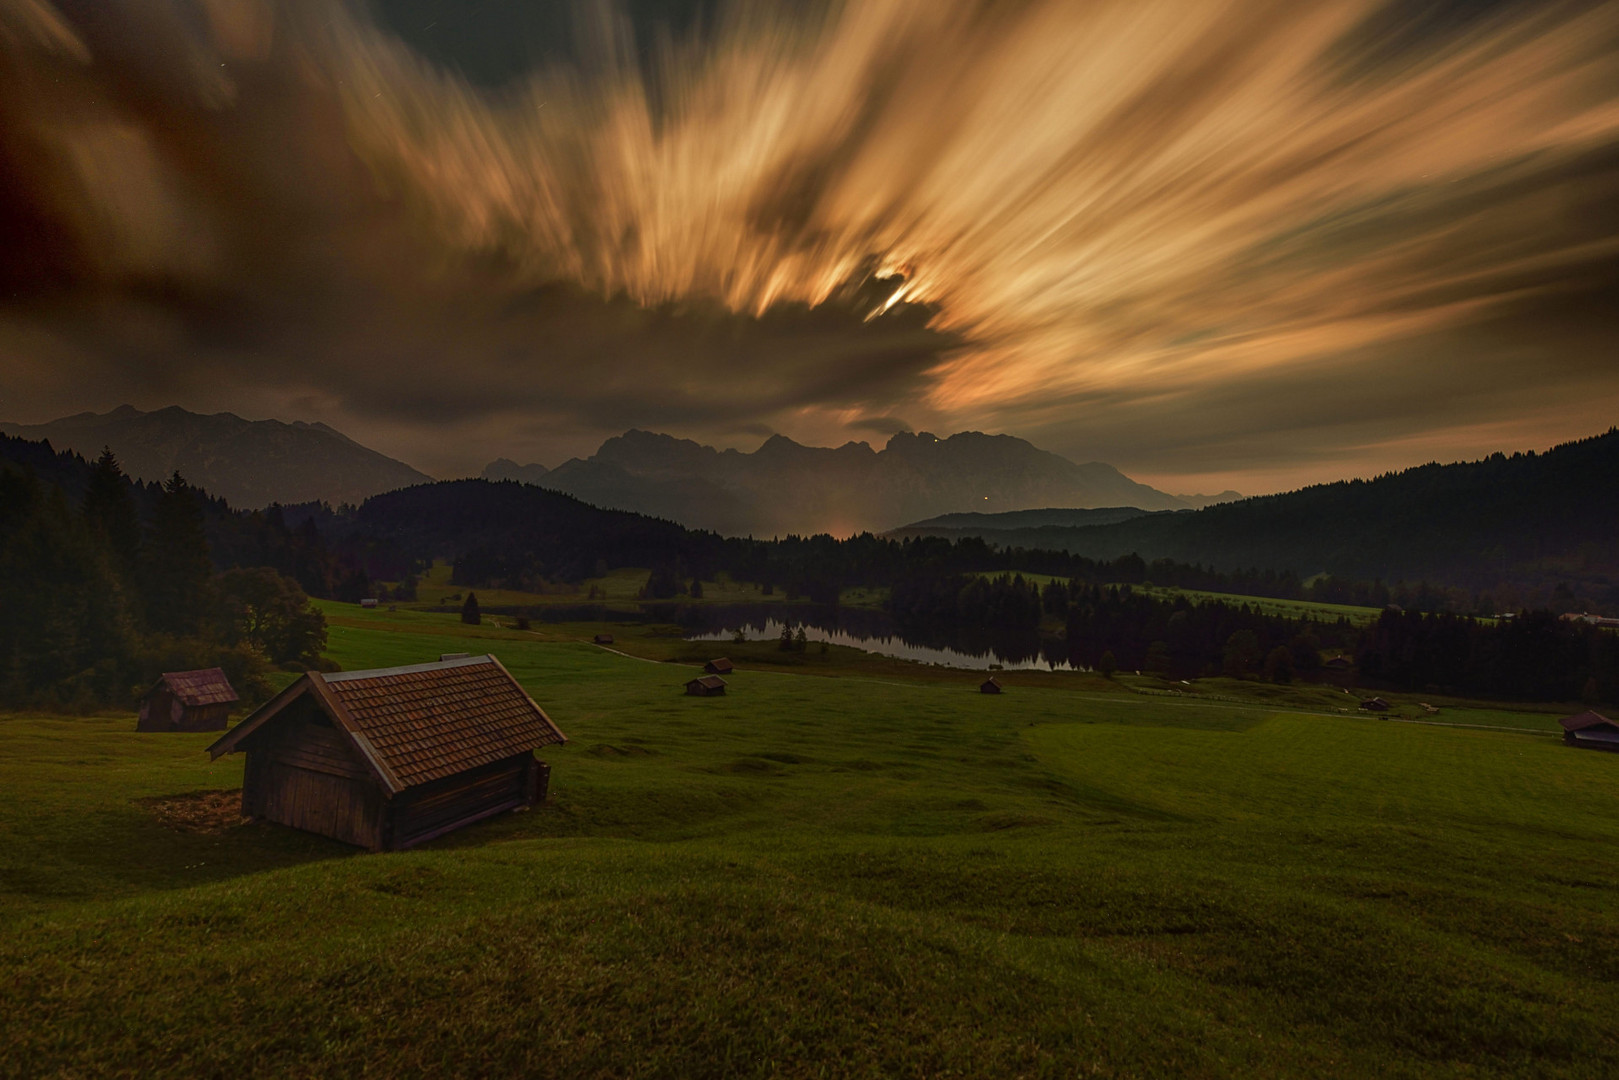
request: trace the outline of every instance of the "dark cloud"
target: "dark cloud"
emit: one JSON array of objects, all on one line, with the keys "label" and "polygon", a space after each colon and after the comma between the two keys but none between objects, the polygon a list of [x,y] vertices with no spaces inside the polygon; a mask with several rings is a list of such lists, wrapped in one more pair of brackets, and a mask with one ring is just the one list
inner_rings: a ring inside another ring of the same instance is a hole
[{"label": "dark cloud", "polygon": [[5,419],[32,420],[130,401],[323,420],[431,471],[472,472],[494,456],[556,462],[632,425],[726,443],[780,432],[816,442],[926,427],[1005,430],[1178,485],[1266,487],[1471,450],[1490,438],[1542,444],[1584,433],[1618,397],[1619,3],[1437,0],[1300,5],[1274,0],[1145,0],[1138,5],[739,4],[644,0],[625,9],[449,0],[0,0],[0,355]]}]

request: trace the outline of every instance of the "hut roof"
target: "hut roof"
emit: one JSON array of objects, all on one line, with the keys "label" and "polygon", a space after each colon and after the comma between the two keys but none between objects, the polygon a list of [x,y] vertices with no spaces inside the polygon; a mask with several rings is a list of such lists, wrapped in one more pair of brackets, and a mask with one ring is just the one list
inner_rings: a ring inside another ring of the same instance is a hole
[{"label": "hut roof", "polygon": [[1610,727],[1619,728],[1619,724],[1592,710],[1588,710],[1560,720],[1560,724],[1566,731],[1575,732],[1606,725]]},{"label": "hut roof", "polygon": [[716,689],[723,688],[727,685],[723,679],[715,675],[705,675],[688,681],[686,685],[689,687],[693,685],[699,685],[706,689]]},{"label": "hut roof", "polygon": [[217,667],[192,671],[164,673],[152,689],[165,688],[187,707],[237,702],[239,698],[223,671]]},{"label": "hut roof", "polygon": [[731,672],[734,668],[733,663],[727,658],[718,658],[708,662],[705,666],[705,670],[715,674],[723,674]]},{"label": "hut roof", "polygon": [[567,741],[560,730],[492,655],[433,663],[326,675],[311,671],[209,748],[214,759],[237,748],[239,743],[299,697],[310,694],[339,727],[347,732],[390,789],[397,791],[544,746]]},{"label": "hut roof", "polygon": [[1001,689],[1001,684],[996,677],[992,676],[983,681],[980,685],[980,689],[992,689],[997,691]]}]

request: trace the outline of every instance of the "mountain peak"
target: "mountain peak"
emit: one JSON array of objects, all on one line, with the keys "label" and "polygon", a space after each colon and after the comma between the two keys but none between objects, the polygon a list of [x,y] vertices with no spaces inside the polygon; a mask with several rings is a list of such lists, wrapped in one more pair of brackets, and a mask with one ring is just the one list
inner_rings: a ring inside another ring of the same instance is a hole
[{"label": "mountain peak", "polygon": [[942,439],[930,432],[896,432],[878,452],[869,443],[850,441],[837,448],[808,446],[780,433],[769,436],[754,452],[720,451],[687,439],[633,429],[607,440],[587,462],[570,462],[546,475],[544,485],[599,505],[671,516],[691,527],[758,535],[827,532],[843,535],[892,528],[905,522],[961,511],[989,512],[1050,507],[1133,507],[1148,511],[1187,508],[1181,499],[1138,483],[1104,463],[1079,465],[1015,436],[966,430]]},{"label": "mountain peak", "polygon": [[132,478],[159,482],[178,471],[190,481],[242,508],[312,502],[359,503],[371,495],[432,480],[426,474],[357,443],[324,424],[289,423],[277,420],[248,421],[232,413],[197,414],[175,405],[145,413],[127,404],[103,415],[84,413],[39,425],[0,425],[7,433],[30,439],[49,439],[54,445],[93,458],[109,445]]}]

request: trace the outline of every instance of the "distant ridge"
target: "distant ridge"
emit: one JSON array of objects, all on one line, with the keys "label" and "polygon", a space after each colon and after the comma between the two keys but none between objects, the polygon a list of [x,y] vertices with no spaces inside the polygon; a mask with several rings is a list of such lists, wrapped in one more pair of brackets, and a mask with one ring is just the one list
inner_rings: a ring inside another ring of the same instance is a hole
[{"label": "distant ridge", "polygon": [[482,473],[482,478],[493,481],[503,481],[507,480],[539,486],[550,471],[545,466],[535,463],[521,465],[510,459],[502,457],[485,467]]},{"label": "distant ridge", "polygon": [[0,433],[33,440],[48,439],[55,448],[72,450],[92,459],[109,445],[132,478],[160,482],[177,470],[189,481],[241,508],[258,508],[274,503],[326,502],[359,504],[372,495],[432,480],[426,474],[358,443],[323,423],[250,421],[230,413],[196,414],[175,406],[147,413],[126,405],[106,414],[82,413],[38,425],[0,424]]},{"label": "distant ridge", "polygon": [[719,449],[664,434],[633,430],[608,440],[588,459],[572,459],[531,479],[521,471],[538,468],[501,459],[484,469],[485,478],[521,480],[575,496],[598,506],[640,512],[731,535],[848,534],[892,529],[908,521],[974,510],[1032,510],[1039,507],[1138,508],[1136,512],[1191,508],[1207,498],[1182,499],[1137,482],[1100,461],[1080,465],[1012,436],[964,432],[942,439],[926,432],[896,434],[878,451],[866,442],[850,442],[835,448],[806,446],[776,434],[752,453]]},{"label": "distant ridge", "polygon": [[971,512],[947,514],[891,530],[887,535],[936,535],[938,530],[952,530],[975,534],[982,530],[999,531],[1051,527],[1080,527],[1114,524],[1140,517],[1152,512],[1132,507],[1109,507],[1105,508],[1047,508],[994,513]]},{"label": "distant ridge", "polygon": [[1502,610],[1513,610],[1520,601],[1562,587],[1619,608],[1619,427],[1600,435],[1559,445],[1543,453],[1494,454],[1478,461],[1420,466],[1366,480],[1341,481],[1179,513],[1138,515],[1117,522],[1064,525],[1051,520],[1017,528],[1004,520],[1014,515],[987,515],[981,522],[952,526],[921,522],[895,531],[895,535],[976,536],[1002,546],[1064,550],[1091,558],[1110,560],[1126,554],[1207,565],[1224,572],[1258,568],[1308,577],[1322,572],[1350,579],[1442,583],[1489,594]]}]

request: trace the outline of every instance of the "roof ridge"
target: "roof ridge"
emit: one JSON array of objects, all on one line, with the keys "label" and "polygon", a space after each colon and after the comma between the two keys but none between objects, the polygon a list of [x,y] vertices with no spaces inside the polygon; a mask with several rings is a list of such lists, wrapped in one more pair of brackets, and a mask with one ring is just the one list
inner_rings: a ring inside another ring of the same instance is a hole
[{"label": "roof ridge", "polygon": [[468,666],[494,664],[494,658],[487,654],[460,659],[384,668],[332,673],[324,675],[324,681],[329,683],[371,678],[382,678],[399,675],[450,669]]}]

